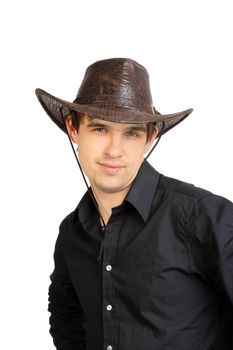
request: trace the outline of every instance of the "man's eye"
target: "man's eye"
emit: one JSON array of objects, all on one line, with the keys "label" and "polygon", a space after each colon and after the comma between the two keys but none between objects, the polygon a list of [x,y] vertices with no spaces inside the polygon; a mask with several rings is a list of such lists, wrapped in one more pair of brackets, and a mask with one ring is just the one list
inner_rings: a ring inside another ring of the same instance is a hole
[{"label": "man's eye", "polygon": [[136,137],[137,135],[137,133],[135,131],[131,130],[127,132],[128,137],[129,136]]},{"label": "man's eye", "polygon": [[107,129],[103,127],[97,127],[93,129],[95,132],[100,133],[106,133],[107,131]]}]

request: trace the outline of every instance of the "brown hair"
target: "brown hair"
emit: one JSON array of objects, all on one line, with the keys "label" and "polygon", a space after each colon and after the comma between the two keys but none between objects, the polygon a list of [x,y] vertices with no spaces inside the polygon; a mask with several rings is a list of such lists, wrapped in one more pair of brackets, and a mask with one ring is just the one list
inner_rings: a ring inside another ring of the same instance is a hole
[{"label": "brown hair", "polygon": [[[80,122],[85,116],[85,114],[80,112],[74,111],[70,111],[70,115],[72,123],[74,127],[78,132],[79,129]],[[156,127],[157,126],[153,123],[147,123],[146,126],[147,132],[147,136],[146,140],[147,142],[151,140],[152,137]],[[91,120],[95,118],[87,115],[88,119]]]}]

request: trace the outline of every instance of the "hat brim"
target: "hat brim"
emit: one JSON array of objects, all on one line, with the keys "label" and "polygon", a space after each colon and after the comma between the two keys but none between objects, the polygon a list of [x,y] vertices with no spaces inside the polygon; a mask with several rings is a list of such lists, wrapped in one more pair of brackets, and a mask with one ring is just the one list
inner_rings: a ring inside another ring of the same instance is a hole
[{"label": "hat brim", "polygon": [[37,88],[35,91],[37,98],[48,115],[57,126],[66,133],[67,132],[62,115],[65,117],[69,115],[71,110],[86,114],[95,118],[112,122],[134,124],[151,123],[155,123],[160,130],[159,135],[166,133],[169,130],[185,119],[193,110],[192,108],[177,113],[162,115],[164,114],[152,114],[124,107],[104,105],[103,104],[99,105],[98,104],[86,105],[69,102],[56,97],[41,89]]}]

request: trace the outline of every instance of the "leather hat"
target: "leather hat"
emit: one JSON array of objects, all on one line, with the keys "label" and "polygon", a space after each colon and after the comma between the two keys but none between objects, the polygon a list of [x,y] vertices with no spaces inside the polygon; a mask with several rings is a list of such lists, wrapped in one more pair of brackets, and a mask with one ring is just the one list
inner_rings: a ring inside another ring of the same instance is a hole
[{"label": "leather hat", "polygon": [[161,114],[154,108],[150,89],[148,72],[144,67],[132,59],[124,58],[113,58],[98,61],[89,66],[87,69],[75,100],[71,102],[58,98],[41,89],[36,89],[36,94],[42,106],[51,119],[65,132],[67,133],[62,116],[67,117],[71,110],[77,111],[96,118],[108,121],[120,123],[129,123],[138,124],[151,122],[156,124],[160,130],[160,134],[163,134],[175,126],[189,115],[193,110],[191,108],[178,113],[168,114]]}]

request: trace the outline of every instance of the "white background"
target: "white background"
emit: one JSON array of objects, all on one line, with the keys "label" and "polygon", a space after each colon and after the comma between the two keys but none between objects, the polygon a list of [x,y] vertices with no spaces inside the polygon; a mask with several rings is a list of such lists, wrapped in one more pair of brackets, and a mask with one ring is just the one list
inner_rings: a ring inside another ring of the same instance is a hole
[{"label": "white background", "polygon": [[0,306],[1,329],[0,348],[5,350],[16,349],[32,350],[53,349],[52,339],[48,333],[47,290],[53,266],[52,255],[60,221],[76,206],[85,189],[66,136],[48,118],[35,97],[34,88],[39,87],[63,99],[73,100],[83,77],[86,67],[98,59],[113,57],[130,57],[144,65],[150,73],[151,87],[155,106],[162,113],[177,112],[190,107],[194,108],[193,114],[181,124],[164,136],[149,161],[162,173],[198,185],[233,200],[232,137],[232,125],[233,57],[232,42],[233,24],[232,1],[185,0],[137,1],[122,0],[76,1],[67,0],[13,1],[1,1],[0,10],[1,59],[0,70],[0,85],[1,126],[0,130],[1,156],[1,220],[0,267],[1,271]]}]

